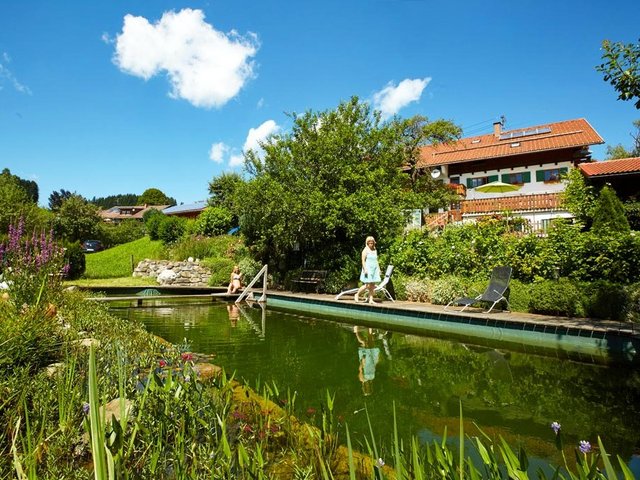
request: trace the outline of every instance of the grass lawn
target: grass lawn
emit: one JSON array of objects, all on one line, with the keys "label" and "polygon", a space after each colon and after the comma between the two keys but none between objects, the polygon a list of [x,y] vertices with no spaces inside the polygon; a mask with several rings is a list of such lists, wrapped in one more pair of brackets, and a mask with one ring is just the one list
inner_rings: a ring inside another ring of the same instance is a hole
[{"label": "grass lawn", "polygon": [[[144,237],[135,241],[124,244],[99,252],[86,255],[86,268],[83,278],[88,279],[122,279],[126,277],[131,277],[133,270],[139,261],[146,259],[163,259],[163,247],[161,241],[152,241],[148,237]],[[148,281],[144,285],[149,284]]]}]

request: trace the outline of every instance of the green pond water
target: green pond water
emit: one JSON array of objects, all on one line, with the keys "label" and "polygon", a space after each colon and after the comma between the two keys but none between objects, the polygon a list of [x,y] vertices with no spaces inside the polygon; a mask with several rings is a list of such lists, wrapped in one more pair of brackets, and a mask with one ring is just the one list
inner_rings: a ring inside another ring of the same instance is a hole
[{"label": "green pond water", "polygon": [[462,403],[466,434],[478,435],[476,424],[491,437],[503,436],[512,446],[523,445],[531,458],[555,464],[562,463],[550,425],[554,421],[561,423],[568,458],[573,458],[572,448],[583,438],[596,445],[599,434],[610,453],[618,454],[627,461],[640,479],[640,370],[636,364],[579,361],[552,356],[540,356],[519,351],[461,343],[454,340],[427,337],[356,326],[345,317],[344,323],[246,306],[239,309],[222,303],[163,305],[159,302],[154,306],[139,308],[114,308],[112,312],[125,318],[142,321],[150,331],[175,344],[188,343],[192,351],[216,355],[213,362],[255,387],[257,380],[276,383],[284,400],[287,388],[297,393],[296,408],[303,420],[314,422],[328,391],[336,394],[335,415],[340,421],[348,423],[353,438],[361,438],[369,432],[364,409],[366,405],[375,433],[382,441],[391,440],[393,429],[393,406],[395,402],[400,434],[406,438],[413,433],[425,442],[440,437],[447,426],[450,438],[459,432],[459,404]]}]

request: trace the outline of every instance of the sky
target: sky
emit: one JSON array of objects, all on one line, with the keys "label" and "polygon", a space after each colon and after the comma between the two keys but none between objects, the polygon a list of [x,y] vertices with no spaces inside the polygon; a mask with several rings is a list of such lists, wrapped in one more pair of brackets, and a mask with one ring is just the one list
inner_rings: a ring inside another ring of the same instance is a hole
[{"label": "sky", "polygon": [[506,117],[505,130],[585,117],[606,142],[592,148],[594,160],[605,158],[607,144],[631,147],[632,122],[640,117],[632,102],[617,101],[617,93],[594,68],[601,63],[601,40],[638,43],[640,35],[640,2],[636,0],[580,1],[521,0],[508,2],[405,0],[250,1],[246,0],[172,1],[0,0],[0,167],[39,185],[40,205],[47,206],[50,192],[65,189],[90,198],[129,193],[140,194],[148,188],[158,188],[182,204],[208,199],[208,183],[223,172],[242,172],[242,154],[270,135],[290,132],[292,113],[330,110],[355,95],[382,112],[383,117],[423,115],[432,120],[447,118],[463,128],[465,137],[492,132],[492,123]]}]

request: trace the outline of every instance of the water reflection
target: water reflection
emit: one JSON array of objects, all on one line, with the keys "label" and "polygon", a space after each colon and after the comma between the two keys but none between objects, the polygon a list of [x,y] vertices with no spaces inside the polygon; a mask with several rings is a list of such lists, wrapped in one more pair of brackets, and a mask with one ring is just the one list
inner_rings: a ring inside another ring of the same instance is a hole
[{"label": "water reflection", "polygon": [[151,331],[176,344],[187,338],[195,351],[216,355],[214,362],[254,385],[257,379],[297,392],[298,405],[302,412],[311,407],[319,409],[328,392],[336,394],[336,415],[344,418],[355,437],[369,434],[367,416],[360,413],[365,406],[377,437],[390,439],[393,434],[393,405],[396,405],[398,427],[401,435],[419,434],[422,439],[437,438],[447,428],[450,433],[459,429],[459,405],[463,406],[466,434],[480,435],[476,425],[493,438],[501,436],[511,445],[523,445],[530,455],[560,465],[563,458],[556,449],[550,423],[555,420],[562,424],[568,459],[573,457],[572,447],[582,438],[594,443],[601,435],[609,452],[629,459],[640,451],[640,372],[635,365],[602,365],[520,351],[497,345],[479,346],[472,343],[393,332],[297,315],[244,305],[233,307],[211,304],[169,308],[138,308],[119,310],[120,315],[143,321]]}]

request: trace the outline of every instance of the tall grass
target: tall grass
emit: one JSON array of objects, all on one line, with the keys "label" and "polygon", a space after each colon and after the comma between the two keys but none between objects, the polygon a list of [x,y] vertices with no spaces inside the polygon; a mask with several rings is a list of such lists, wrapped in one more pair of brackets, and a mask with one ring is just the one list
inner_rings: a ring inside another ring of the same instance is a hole
[{"label": "tall grass", "polygon": [[161,242],[150,240],[147,236],[135,241],[124,244],[99,252],[86,255],[86,269],[84,275],[85,278],[95,279],[127,277],[133,274],[132,264],[134,268],[139,261],[146,259],[160,259],[164,258],[164,248]]}]

